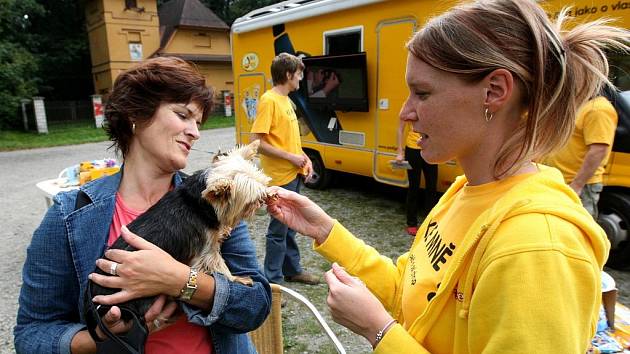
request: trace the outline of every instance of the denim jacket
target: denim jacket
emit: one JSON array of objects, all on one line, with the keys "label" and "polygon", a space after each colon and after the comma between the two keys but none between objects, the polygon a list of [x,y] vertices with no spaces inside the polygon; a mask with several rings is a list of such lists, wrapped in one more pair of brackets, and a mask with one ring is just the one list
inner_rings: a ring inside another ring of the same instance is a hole
[{"label": "denim jacket", "polygon": [[[104,254],[115,205],[115,196],[121,180],[121,173],[102,178],[80,187],[93,202],[75,210],[77,190],[57,194],[54,198],[54,203],[33,235],[23,270],[23,284],[20,292],[17,324],[14,330],[14,340],[17,353],[70,353],[71,340],[77,332],[86,328],[83,316],[82,301],[88,275],[95,270],[95,261]],[[270,287],[258,265],[254,247],[245,223],[241,222],[221,246],[221,253],[233,275],[250,276],[254,282],[252,287],[228,281],[221,273],[212,273],[215,280],[215,295],[212,309],[206,312],[184,303],[180,303],[190,322],[207,327],[211,335],[215,352],[219,354],[230,353],[257,353],[247,333],[261,325],[270,311],[271,297]],[[174,184],[179,185],[182,179],[178,173],[174,175]]]}]

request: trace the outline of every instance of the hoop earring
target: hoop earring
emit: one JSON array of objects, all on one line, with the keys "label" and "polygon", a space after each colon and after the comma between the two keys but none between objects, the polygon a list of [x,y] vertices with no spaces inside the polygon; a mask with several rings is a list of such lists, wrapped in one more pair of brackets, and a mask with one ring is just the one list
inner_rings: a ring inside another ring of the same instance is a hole
[{"label": "hoop earring", "polygon": [[132,135],[135,135],[136,126],[135,122],[133,123],[132,124],[132,130],[131,128],[132,132]]},{"label": "hoop earring", "polygon": [[486,121],[486,122],[490,122],[493,118],[493,113],[488,111],[490,110],[487,108],[486,107],[484,113],[484,117]]}]

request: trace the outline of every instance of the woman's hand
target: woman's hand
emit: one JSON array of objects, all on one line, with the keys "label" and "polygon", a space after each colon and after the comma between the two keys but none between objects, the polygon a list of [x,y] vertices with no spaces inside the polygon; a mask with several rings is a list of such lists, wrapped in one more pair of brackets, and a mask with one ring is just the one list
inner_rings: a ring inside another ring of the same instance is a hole
[{"label": "woman's hand", "polygon": [[[145,321],[150,333],[166,328],[176,322],[176,318],[175,313],[178,307],[176,301],[169,301],[165,295],[160,295],[151,306],[145,315]],[[123,321],[121,317],[121,310],[116,306],[112,306],[108,312],[103,316],[102,321],[105,326],[114,334],[125,333],[131,329],[132,323]],[[96,326],[95,330],[97,335],[102,340],[108,339],[106,334],[101,331],[100,327]]]},{"label": "woman's hand", "polygon": [[157,298],[145,314],[145,321],[150,333],[167,328],[177,321],[177,318],[183,314],[181,313],[177,314],[178,305],[174,300],[168,300],[167,295],[159,295]]},{"label": "woman's hand", "polygon": [[380,302],[369,290],[362,281],[357,278],[350,275],[341,267],[337,263],[333,263],[332,269],[325,273],[325,279],[328,284],[329,290],[327,301],[333,320],[354,332],[364,337],[374,346],[376,333],[381,330],[392,318],[387,312]]},{"label": "woman's hand", "polygon": [[276,195],[278,198],[271,198],[267,203],[267,209],[269,214],[294,230],[304,235],[311,237],[319,244],[323,243],[326,239],[332,228],[334,223],[333,219],[328,215],[316,204],[306,197],[294,192],[278,187],[270,187],[267,191],[268,195]]},{"label": "woman's hand", "polygon": [[181,288],[186,282],[189,272],[189,267],[179,262],[155,245],[132,233],[124,226],[120,232],[126,242],[138,250],[134,252],[116,249],[112,249],[105,252],[106,259],[98,259],[96,264],[104,272],[109,273],[113,263],[117,263],[116,270],[117,277],[94,273],[90,274],[89,278],[96,283],[104,287],[122,289],[118,292],[110,295],[98,295],[93,298],[94,302],[107,305],[122,303],[133,299],[163,294],[175,297],[179,295]]},{"label": "woman's hand", "polygon": [[[110,309],[102,318],[103,325],[105,325],[109,330],[111,332],[115,334],[123,333],[129,331],[131,328],[131,322],[124,322],[121,317],[121,313],[120,309],[116,306],[112,306]],[[101,330],[99,326],[96,326],[95,331],[98,337],[102,340],[107,339],[107,336]]]}]

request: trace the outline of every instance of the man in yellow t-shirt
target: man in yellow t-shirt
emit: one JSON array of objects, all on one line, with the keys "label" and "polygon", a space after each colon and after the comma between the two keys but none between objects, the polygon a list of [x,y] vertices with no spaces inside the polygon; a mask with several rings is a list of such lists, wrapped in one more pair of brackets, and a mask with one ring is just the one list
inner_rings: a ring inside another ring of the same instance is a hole
[{"label": "man in yellow t-shirt", "polygon": [[612,147],[618,119],[614,106],[603,96],[599,96],[585,104],[578,112],[574,131],[567,144],[560,150],[545,160],[546,163],[559,169],[562,173],[565,180],[575,192],[579,194],[584,206],[597,221],[598,213],[597,204],[599,200],[599,196],[603,188],[602,179],[604,168],[608,161]]},{"label": "man in yellow t-shirt", "polygon": [[[262,95],[259,101],[256,113],[256,117],[251,130],[254,139],[260,139],[261,165],[264,172],[272,179],[270,185],[282,187],[299,193],[300,188],[301,174],[308,180],[312,174],[312,164],[309,158],[302,150],[297,117],[288,95],[299,88],[299,83],[303,76],[304,66],[301,59],[286,53],[281,53],[272,60],[271,71],[273,87]],[[266,252],[264,262],[264,272],[269,281],[275,283],[281,283],[285,281],[298,282],[309,284],[319,284],[319,279],[315,276],[304,272],[300,264],[300,254],[295,238],[295,231],[289,228],[272,216],[266,236]]]}]

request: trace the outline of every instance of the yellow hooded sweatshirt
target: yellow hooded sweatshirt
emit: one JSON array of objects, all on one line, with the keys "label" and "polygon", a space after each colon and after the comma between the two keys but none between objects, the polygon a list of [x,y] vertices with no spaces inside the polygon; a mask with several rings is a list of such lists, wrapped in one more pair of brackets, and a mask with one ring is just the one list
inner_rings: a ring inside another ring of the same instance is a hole
[{"label": "yellow hooded sweatshirt", "polygon": [[454,251],[435,294],[416,318],[404,318],[403,297],[413,299],[414,283],[423,274],[417,274],[414,263],[410,258],[420,247],[425,247],[423,237],[433,213],[457,194],[466,184],[465,176],[459,177],[424,221],[409,252],[399,257],[396,264],[359,240],[337,222],[325,242],[314,246],[315,250],[331,261],[338,262],[351,274],[359,277],[398,322],[386,334],[376,347],[375,352],[397,354],[430,353],[585,353],[594,334],[601,298],[601,272],[609,251],[609,243],[605,234],[580,204],[579,198],[565,183],[558,170],[539,165],[539,171],[520,180],[479,215],[462,238]]}]

